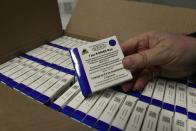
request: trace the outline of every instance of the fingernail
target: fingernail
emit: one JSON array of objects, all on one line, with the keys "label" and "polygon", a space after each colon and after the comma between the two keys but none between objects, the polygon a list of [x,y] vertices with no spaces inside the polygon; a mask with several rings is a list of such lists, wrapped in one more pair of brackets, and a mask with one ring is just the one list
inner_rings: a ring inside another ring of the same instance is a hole
[{"label": "fingernail", "polygon": [[134,64],[133,63],[129,58],[124,58],[122,64],[123,62],[123,65],[126,69],[126,67],[130,67]]},{"label": "fingernail", "polygon": [[124,92],[128,92],[130,90],[127,88],[122,88]]}]

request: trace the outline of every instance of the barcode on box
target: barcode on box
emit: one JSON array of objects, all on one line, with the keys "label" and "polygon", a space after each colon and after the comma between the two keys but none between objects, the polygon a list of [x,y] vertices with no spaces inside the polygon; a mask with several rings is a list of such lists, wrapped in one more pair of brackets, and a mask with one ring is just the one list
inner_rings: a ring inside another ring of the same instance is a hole
[{"label": "barcode on box", "polygon": [[179,87],[180,92],[181,91],[185,91],[185,88]]},{"label": "barcode on box", "polygon": [[142,113],[143,113],[144,109],[145,108],[139,107],[137,107],[136,110],[137,112]]},{"label": "barcode on box", "polygon": [[80,88],[76,85],[75,85],[71,88],[76,89]]},{"label": "barcode on box", "polygon": [[166,116],[163,116],[162,119],[163,122],[170,123],[170,118]]},{"label": "barcode on box", "polygon": [[153,118],[155,118],[156,117],[156,113],[152,111],[149,111],[149,116]]},{"label": "barcode on box", "polygon": [[35,67],[34,71],[38,71],[37,67],[36,69]]},{"label": "barcode on box", "polygon": [[131,107],[133,103],[130,101],[126,101],[125,104],[126,105],[130,107]]},{"label": "barcode on box", "polygon": [[105,92],[103,95],[103,97],[108,98],[110,97],[110,93]]},{"label": "barcode on box", "polygon": [[177,120],[176,123],[176,125],[183,127],[184,127],[184,123],[185,125],[184,121],[180,120]]},{"label": "barcode on box", "polygon": [[118,103],[120,103],[121,99],[119,97],[115,97],[114,101]]},{"label": "barcode on box", "polygon": [[60,76],[55,76],[55,79],[60,79]]},{"label": "barcode on box", "polygon": [[164,82],[159,81],[158,84],[159,85],[164,86]]},{"label": "barcode on box", "polygon": [[174,89],[174,86],[172,85],[167,86],[171,89]]},{"label": "barcode on box", "polygon": [[52,76],[53,74],[52,73],[48,73],[48,76]]},{"label": "barcode on box", "polygon": [[42,69],[41,73],[45,73],[47,71],[43,70]]}]

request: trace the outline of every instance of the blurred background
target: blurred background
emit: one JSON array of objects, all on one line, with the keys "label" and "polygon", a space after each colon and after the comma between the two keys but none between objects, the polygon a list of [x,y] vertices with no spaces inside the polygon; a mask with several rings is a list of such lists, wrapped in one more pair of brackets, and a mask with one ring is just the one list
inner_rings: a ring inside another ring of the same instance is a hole
[{"label": "blurred background", "polygon": [[[59,9],[62,23],[62,28],[65,29],[66,29],[66,27],[71,17],[72,12],[73,12],[75,7],[78,0],[58,0]],[[191,8],[196,9],[196,0],[126,0],[129,1],[133,1],[144,2],[158,4],[172,6],[178,7]]]}]

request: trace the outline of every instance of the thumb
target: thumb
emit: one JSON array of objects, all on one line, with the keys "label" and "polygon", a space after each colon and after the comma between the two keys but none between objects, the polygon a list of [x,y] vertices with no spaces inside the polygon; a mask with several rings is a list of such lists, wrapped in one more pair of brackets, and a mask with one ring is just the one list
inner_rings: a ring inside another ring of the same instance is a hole
[{"label": "thumb", "polygon": [[161,49],[159,48],[155,48],[157,47],[153,48],[143,51],[127,56],[123,59],[123,64],[125,68],[130,70],[133,71],[137,69],[140,69],[145,67],[156,66],[163,64],[166,59],[165,60],[165,56],[162,52],[164,51],[158,49]]}]

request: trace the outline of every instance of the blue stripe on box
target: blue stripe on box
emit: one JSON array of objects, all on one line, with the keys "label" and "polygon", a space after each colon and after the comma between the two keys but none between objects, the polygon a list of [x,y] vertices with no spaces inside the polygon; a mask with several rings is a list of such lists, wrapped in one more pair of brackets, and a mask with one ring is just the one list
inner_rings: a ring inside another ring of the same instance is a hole
[{"label": "blue stripe on box", "polygon": [[151,98],[147,96],[142,95],[139,97],[139,101],[140,100],[147,103],[151,103]]},{"label": "blue stripe on box", "polygon": [[0,80],[3,82],[7,85],[7,84],[12,81],[14,80],[10,78],[5,76],[4,79]]},{"label": "blue stripe on box", "polygon": [[75,109],[69,106],[65,106],[62,110],[61,113],[65,114],[66,115],[71,117],[72,113],[76,110]]},{"label": "blue stripe on box", "polygon": [[15,90],[21,90],[27,87],[26,86],[26,85],[19,83],[21,84],[19,84],[13,88],[17,89]]},{"label": "blue stripe on box", "polygon": [[52,67],[60,71],[64,68],[55,64],[51,64]]},{"label": "blue stripe on box", "polygon": [[0,81],[6,78],[5,77],[4,75],[0,73]]},{"label": "blue stripe on box", "polygon": [[163,107],[161,108],[174,112],[174,105],[172,105],[168,103],[163,103]]},{"label": "blue stripe on box", "polygon": [[188,112],[188,118],[192,120],[195,120],[196,122],[196,113]]},{"label": "blue stripe on box", "polygon": [[3,80],[7,79],[7,77],[6,76],[2,74],[0,78],[0,81],[3,82]]},{"label": "blue stripe on box", "polygon": [[26,88],[19,90],[22,92],[27,95],[33,91],[32,89],[26,86]]},{"label": "blue stripe on box", "polygon": [[78,110],[76,111],[70,116],[79,121],[83,121],[82,120],[86,115],[86,114]]},{"label": "blue stripe on box", "polygon": [[175,111],[182,114],[187,115],[187,112],[186,108],[178,106],[176,106]]},{"label": "blue stripe on box", "polygon": [[188,82],[187,85],[189,87],[196,88],[196,85],[192,83]]},{"label": "blue stripe on box", "polygon": [[161,101],[156,99],[152,99],[152,100],[151,104],[159,107],[162,107],[162,102]]},{"label": "blue stripe on box", "polygon": [[45,62],[42,60],[34,57],[26,54],[23,54],[20,56],[33,61],[39,63],[43,65],[45,65]]},{"label": "blue stripe on box", "polygon": [[177,82],[181,83],[186,85],[187,84],[187,80],[177,80]]},{"label": "blue stripe on box", "polygon": [[131,96],[138,97],[141,95],[139,92],[135,91],[131,91],[130,94]]},{"label": "blue stripe on box", "polygon": [[122,130],[114,126],[112,126],[109,131],[122,131]]},{"label": "blue stripe on box", "polygon": [[50,109],[51,108],[57,111],[61,110],[61,107],[58,105],[54,103],[50,105]]},{"label": "blue stripe on box", "polygon": [[31,92],[27,95],[31,97],[34,99],[35,99],[42,95],[42,94],[37,91],[33,89],[32,88],[32,92]]},{"label": "blue stripe on box", "polygon": [[37,98],[36,100],[44,104],[50,101],[50,98],[47,96],[42,94],[42,95]]},{"label": "blue stripe on box", "polygon": [[110,126],[109,124],[104,122],[100,120],[94,125],[96,126],[92,127],[102,131],[107,131]]},{"label": "blue stripe on box", "polygon": [[66,47],[65,47],[55,44],[52,43],[48,43],[47,45],[58,48],[63,50],[68,51],[71,49]]},{"label": "blue stripe on box", "polygon": [[89,126],[94,127],[92,126],[96,123],[97,119],[89,115],[88,115],[84,118],[83,123],[84,123]]},{"label": "blue stripe on box", "polygon": [[18,84],[17,82],[16,82],[12,79],[8,77],[7,77],[4,75],[0,73],[0,81],[5,82],[3,83],[7,83],[5,84],[12,88]]},{"label": "blue stripe on box", "polygon": [[61,71],[68,74],[75,75],[75,71],[74,70],[70,70],[70,69],[59,66],[55,64],[52,64],[38,58],[36,58],[32,56],[26,54],[22,54],[21,57],[23,57],[38,63],[45,66],[50,67],[57,70]]},{"label": "blue stripe on box", "polygon": [[13,88],[18,85],[18,83],[14,81],[11,82],[7,84],[7,85],[12,88]]},{"label": "blue stripe on box", "polygon": [[67,68],[62,68],[62,70],[60,71],[73,75],[75,75],[75,71],[71,70]]},{"label": "blue stripe on box", "polygon": [[79,52],[77,48],[72,49],[74,50],[70,50],[70,53],[72,60],[76,73],[78,80],[78,81],[80,85],[81,90],[83,95],[86,96],[92,93],[87,77],[84,69],[82,61],[80,57]]}]

